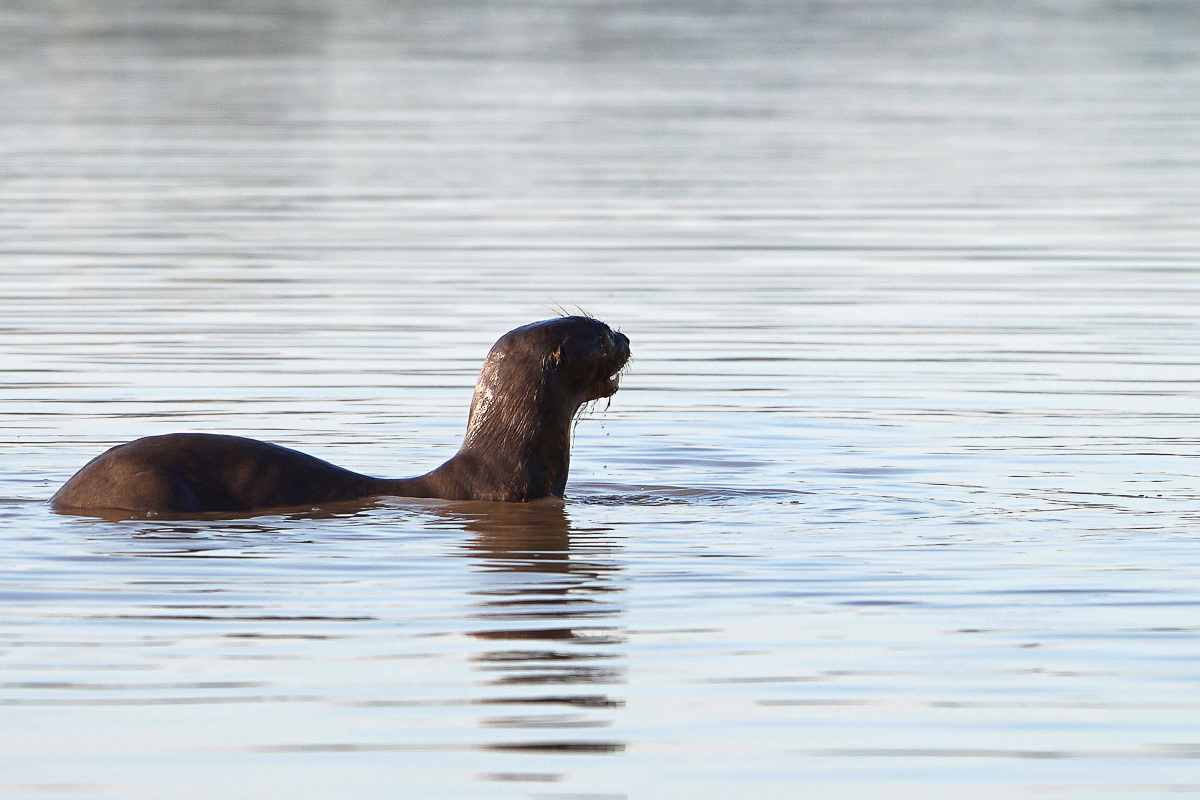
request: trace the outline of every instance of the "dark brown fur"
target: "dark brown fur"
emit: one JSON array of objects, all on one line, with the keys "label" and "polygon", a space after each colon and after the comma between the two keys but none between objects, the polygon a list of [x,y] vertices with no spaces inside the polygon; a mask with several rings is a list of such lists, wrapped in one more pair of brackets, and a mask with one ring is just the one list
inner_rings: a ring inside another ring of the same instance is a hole
[{"label": "dark brown fur", "polygon": [[50,500],[57,509],[69,511],[117,510],[139,512],[241,512],[380,496],[431,497],[450,499],[526,501],[548,496],[563,497],[569,469],[571,425],[581,405],[617,392],[617,375],[630,357],[627,337],[588,317],[566,317],[529,324],[505,334],[490,350],[475,389],[466,436],[456,456],[425,475],[406,479],[380,479],[349,471],[311,456],[273,444],[235,436],[187,433],[148,437],[115,447],[86,464]]}]

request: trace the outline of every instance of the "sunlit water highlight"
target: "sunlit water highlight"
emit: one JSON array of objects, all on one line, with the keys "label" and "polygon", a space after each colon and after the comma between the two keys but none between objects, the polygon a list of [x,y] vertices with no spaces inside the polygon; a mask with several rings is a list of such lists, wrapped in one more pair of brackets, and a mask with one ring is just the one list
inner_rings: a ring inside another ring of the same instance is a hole
[{"label": "sunlit water highlight", "polygon": [[[0,794],[129,798],[520,797],[586,798],[1156,796],[1200,792],[1200,662],[1200,238],[1200,29],[1187,5],[1053,1],[954,7],[935,3],[424,4],[289,2],[141,4],[79,1],[0,14],[0,254],[3,447],[0,451]],[[417,475],[455,452],[482,355],[504,330],[580,306],[629,335],[635,359],[618,394],[577,425],[569,500],[516,506],[402,500],[241,519],[110,521],[52,513],[43,503],[78,466],[114,442],[182,429],[252,434],[379,476]]]}]

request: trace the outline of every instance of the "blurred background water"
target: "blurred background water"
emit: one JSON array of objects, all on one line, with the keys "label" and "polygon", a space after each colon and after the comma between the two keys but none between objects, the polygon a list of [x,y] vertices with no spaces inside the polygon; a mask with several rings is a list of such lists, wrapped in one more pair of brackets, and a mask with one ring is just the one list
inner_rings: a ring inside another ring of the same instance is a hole
[{"label": "blurred background water", "polygon": [[[0,795],[117,798],[429,797],[578,798],[1160,796],[1200,792],[1200,448],[1200,13],[1191,1],[925,0],[387,2],[383,0],[7,0],[0,10]],[[177,430],[223,431],[269,439],[365,472],[396,477],[427,471],[457,449],[478,364],[504,330],[580,307],[626,332],[635,356],[620,393],[578,424],[567,504],[498,505],[388,499],[368,506],[220,521],[119,523],[53,513],[43,502],[84,462],[114,442]]]}]

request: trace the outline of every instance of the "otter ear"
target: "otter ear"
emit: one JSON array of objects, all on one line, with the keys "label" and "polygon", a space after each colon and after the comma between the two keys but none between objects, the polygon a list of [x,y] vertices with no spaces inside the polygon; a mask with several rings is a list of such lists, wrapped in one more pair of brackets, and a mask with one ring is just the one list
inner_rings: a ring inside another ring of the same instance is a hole
[{"label": "otter ear", "polygon": [[563,356],[561,344],[549,357],[549,361],[555,368],[561,364]]}]

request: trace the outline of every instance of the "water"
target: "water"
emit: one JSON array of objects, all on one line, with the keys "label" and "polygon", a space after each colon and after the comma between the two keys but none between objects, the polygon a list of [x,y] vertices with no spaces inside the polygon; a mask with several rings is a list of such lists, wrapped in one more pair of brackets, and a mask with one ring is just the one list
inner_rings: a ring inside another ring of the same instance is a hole
[{"label": "water", "polygon": [[[1187,3],[681,3],[93,2],[11,3],[0,13],[0,333],[3,445],[0,449],[0,795],[114,798],[432,797],[577,798],[1165,796],[1200,792],[1200,658],[1200,317],[1200,20]],[[580,306],[630,335],[635,360],[611,406],[594,408],[577,427],[569,501],[518,506],[405,500],[236,520],[115,522],[53,513],[43,503],[78,466],[112,443],[175,430],[224,431],[269,439],[375,475],[416,475],[455,452],[482,355],[504,330]]]}]

